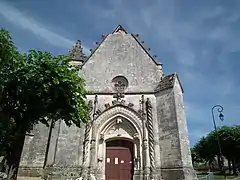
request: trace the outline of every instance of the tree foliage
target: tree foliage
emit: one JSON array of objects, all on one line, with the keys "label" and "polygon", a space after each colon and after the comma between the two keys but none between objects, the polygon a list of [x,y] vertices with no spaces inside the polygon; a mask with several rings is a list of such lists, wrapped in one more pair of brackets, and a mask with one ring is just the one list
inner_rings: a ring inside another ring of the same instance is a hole
[{"label": "tree foliage", "polygon": [[216,156],[219,156],[220,154],[218,143],[218,139],[216,138],[219,138],[220,146],[222,153],[222,154],[229,162],[229,166],[232,164],[232,168],[230,167],[229,168],[230,171],[233,168],[234,173],[236,174],[237,164],[239,164],[240,162],[240,154],[239,156],[240,148],[240,126],[228,127],[230,126],[225,126],[218,128],[217,131],[213,131],[209,133],[206,137],[202,137],[194,147],[194,151],[199,157],[203,159],[207,162],[211,164]]},{"label": "tree foliage", "polygon": [[84,81],[78,74],[79,68],[70,65],[68,56],[59,55],[57,56],[53,56],[48,52],[43,52],[32,50],[25,54],[21,54],[14,45],[14,44],[8,31],[1,29],[0,32],[0,129],[1,127],[0,136],[0,153],[10,156],[13,156],[12,151],[15,147],[16,140],[25,135],[26,132],[31,130],[34,125],[40,122],[49,125],[49,121],[56,121],[60,119],[64,120],[67,125],[75,124],[76,126],[80,127],[81,123],[86,123],[89,119],[89,115],[88,106],[86,102],[86,96],[87,92],[84,87]]},{"label": "tree foliage", "polygon": [[10,115],[14,119],[16,123],[22,126],[26,125],[26,129],[29,130],[29,125],[34,124],[40,121],[45,124],[48,124],[49,119],[64,119],[67,125],[71,125],[73,123],[80,127],[80,122],[86,122],[90,113],[87,112],[88,107],[85,101],[86,90],[84,89],[83,80],[77,75],[78,69],[69,65],[68,57],[62,56],[52,57],[50,53],[44,53],[31,50],[29,53],[24,55],[25,62],[23,66],[16,71],[12,75],[8,77],[8,81],[4,85],[4,89],[2,93],[2,104],[3,102],[2,110],[5,114]]},{"label": "tree foliage", "polygon": [[191,150],[192,161],[194,166],[197,164],[205,162],[203,161],[205,160],[201,158],[194,148],[189,149]]}]

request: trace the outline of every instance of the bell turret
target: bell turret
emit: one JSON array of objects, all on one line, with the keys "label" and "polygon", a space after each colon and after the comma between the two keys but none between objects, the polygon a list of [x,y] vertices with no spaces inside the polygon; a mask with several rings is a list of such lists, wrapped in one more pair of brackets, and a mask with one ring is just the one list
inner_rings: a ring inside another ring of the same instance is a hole
[{"label": "bell turret", "polygon": [[87,58],[87,56],[83,53],[83,49],[81,43],[81,42],[79,39],[73,47],[71,51],[70,52],[70,56],[69,54],[71,61],[71,63],[74,65],[82,65]]}]

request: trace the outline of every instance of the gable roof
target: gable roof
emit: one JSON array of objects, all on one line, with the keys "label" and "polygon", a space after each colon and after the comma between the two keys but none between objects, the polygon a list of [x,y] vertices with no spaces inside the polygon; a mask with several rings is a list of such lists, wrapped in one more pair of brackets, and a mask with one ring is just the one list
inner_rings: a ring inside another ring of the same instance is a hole
[{"label": "gable roof", "polygon": [[174,73],[164,77],[163,78],[158,85],[155,90],[157,92],[170,88],[172,88],[174,85],[175,84],[175,80],[179,80],[177,81],[179,82],[182,92],[184,92],[179,78],[177,73],[176,72]]},{"label": "gable roof", "polygon": [[[131,35],[140,46],[144,51],[156,65],[161,65],[163,64],[159,62],[154,59],[153,57],[139,41],[132,33]],[[91,53],[88,57],[83,63],[82,66],[85,66],[83,65],[87,63],[87,62],[95,52],[105,40],[108,36],[110,34],[107,34],[107,36],[106,34],[100,43],[98,43],[98,45]],[[123,27],[123,26],[119,24],[113,31],[111,34],[118,33],[119,31],[123,31],[125,34],[129,34]]]}]

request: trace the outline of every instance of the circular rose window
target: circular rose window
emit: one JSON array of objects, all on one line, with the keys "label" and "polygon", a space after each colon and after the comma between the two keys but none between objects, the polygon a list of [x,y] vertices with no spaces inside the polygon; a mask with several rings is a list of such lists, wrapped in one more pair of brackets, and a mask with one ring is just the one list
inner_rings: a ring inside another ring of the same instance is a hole
[{"label": "circular rose window", "polygon": [[119,92],[123,92],[128,86],[128,80],[123,76],[117,76],[112,79],[112,84],[115,91]]}]

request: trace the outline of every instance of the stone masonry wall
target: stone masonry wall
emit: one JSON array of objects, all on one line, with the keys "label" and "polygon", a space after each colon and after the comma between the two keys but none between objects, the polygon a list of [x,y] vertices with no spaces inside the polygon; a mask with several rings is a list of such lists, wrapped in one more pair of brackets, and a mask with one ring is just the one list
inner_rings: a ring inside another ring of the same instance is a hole
[{"label": "stone masonry wall", "polygon": [[37,124],[34,128],[32,132],[33,132],[33,136],[26,136],[22,154],[21,159],[19,171],[19,175],[36,176],[40,176],[41,174],[41,170],[44,164],[48,137],[49,132],[49,128],[42,124]]},{"label": "stone masonry wall", "polygon": [[73,125],[69,127],[64,123],[66,122],[62,122],[61,125],[58,140],[56,152],[56,156],[54,166],[65,167],[73,167],[80,166],[82,162],[83,144],[84,130],[83,128],[79,128],[74,125]]},{"label": "stone masonry wall", "polygon": [[125,76],[129,82],[129,86],[125,92],[153,92],[158,83],[160,82],[162,74],[161,65],[157,66],[153,61],[144,51],[131,35],[132,34],[109,34],[105,40],[91,56],[83,67],[81,73],[82,77],[86,80],[86,89],[94,91],[108,93],[113,91],[111,82],[114,77],[120,75]]},{"label": "stone masonry wall", "polygon": [[159,138],[160,151],[161,159],[161,168],[177,168],[182,167],[180,148],[177,125],[175,112],[173,111],[175,110],[174,103],[174,95],[172,89],[168,89],[163,91],[156,94],[157,104],[157,116],[158,120]]},{"label": "stone masonry wall", "polygon": [[186,117],[184,108],[183,99],[182,90],[178,81],[179,80],[176,80],[175,85],[173,91],[174,89],[175,110],[177,119],[179,134],[180,146],[182,159],[182,163],[183,167],[192,167],[192,163],[191,154],[189,146],[188,132],[187,128]]},{"label": "stone masonry wall", "polygon": [[180,149],[184,174],[184,179],[187,180],[193,180],[197,179],[196,173],[195,172],[193,168],[191,155],[189,143],[188,132],[187,127],[186,118],[183,101],[183,96],[181,87],[177,78],[175,81],[174,90],[173,88],[174,93],[175,107],[175,111],[177,119],[178,129],[180,145]]},{"label": "stone masonry wall", "polygon": [[183,105],[182,90],[177,78],[175,78],[175,82],[173,87],[162,91],[156,94],[157,108],[157,115],[159,131],[159,141],[161,161],[161,172],[163,180],[171,180],[175,179],[184,180],[196,180],[196,175],[193,169],[191,160],[191,156],[189,147],[189,143],[186,124],[186,119],[184,110]]}]

